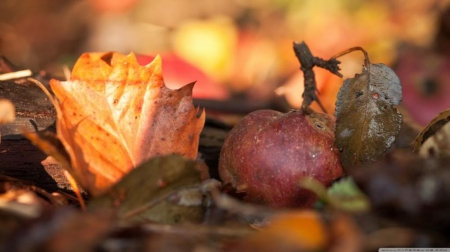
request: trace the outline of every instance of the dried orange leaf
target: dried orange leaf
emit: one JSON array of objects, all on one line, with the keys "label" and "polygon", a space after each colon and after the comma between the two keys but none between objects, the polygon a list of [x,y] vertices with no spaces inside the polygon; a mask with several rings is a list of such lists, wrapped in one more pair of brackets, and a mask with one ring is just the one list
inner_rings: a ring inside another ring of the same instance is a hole
[{"label": "dried orange leaf", "polygon": [[203,127],[205,118],[204,112],[200,112],[192,103],[192,83],[177,90],[170,90],[163,83],[161,60],[159,56],[146,66],[140,66],[137,62],[134,54],[124,55],[116,53],[86,53],[81,56],[74,67],[70,80],[63,82],[52,80],[50,85],[58,100],[56,104],[58,113],[57,122],[57,134],[69,155],[72,168],[70,171],[84,189],[95,195],[99,195],[137,165],[155,156],[176,153],[192,159],[196,158],[200,132]]},{"label": "dried orange leaf", "polygon": [[413,150],[418,151],[428,138],[432,136],[438,131],[446,124],[450,121],[450,109],[447,109],[434,118],[422,131],[415,139],[412,144]]},{"label": "dried orange leaf", "polygon": [[401,127],[402,117],[394,106],[399,104],[402,98],[402,88],[399,79],[394,72],[390,68],[383,64],[370,64],[368,69],[364,69],[361,74],[345,81],[338,95],[338,99],[336,105],[336,145],[341,152],[341,161],[345,169],[347,169],[358,164],[378,160],[391,145],[394,141]]}]

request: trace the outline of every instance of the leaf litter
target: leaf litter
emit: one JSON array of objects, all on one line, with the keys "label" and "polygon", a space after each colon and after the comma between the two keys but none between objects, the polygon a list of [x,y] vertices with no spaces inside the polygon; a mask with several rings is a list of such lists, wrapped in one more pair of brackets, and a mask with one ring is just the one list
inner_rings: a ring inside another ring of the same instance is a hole
[{"label": "leaf litter", "polygon": [[[336,182],[329,190],[311,187],[332,204],[318,204],[314,210],[291,209],[277,210],[242,202],[225,194],[218,181],[209,180],[203,163],[196,161],[192,155],[159,155],[129,169],[114,182],[108,182],[109,186],[99,187],[94,178],[112,172],[105,168],[92,175],[89,167],[78,170],[77,181],[91,192],[87,210],[83,212],[55,205],[36,219],[32,225],[25,225],[22,219],[16,222],[19,229],[6,244],[8,248],[38,248],[55,249],[59,251],[81,248],[86,251],[93,250],[139,249],[149,251],[203,249],[210,251],[237,251],[259,249],[263,251],[283,250],[363,251],[370,248],[390,245],[382,236],[397,239],[402,246],[416,245],[411,237],[425,237],[430,239],[420,245],[439,244],[449,244],[440,240],[442,232],[448,232],[450,225],[446,216],[448,205],[448,161],[443,157],[421,157],[409,152],[384,154],[398,134],[401,117],[395,109],[401,99],[401,86],[392,70],[384,65],[367,63],[362,74],[346,81],[338,97],[339,109],[336,114],[341,137],[353,140],[340,141],[343,154],[342,161],[349,167],[355,167],[347,177]],[[84,145],[70,145],[50,134],[39,132],[34,133],[28,132],[28,137],[48,153],[58,154],[70,167],[85,160],[74,161],[70,147],[82,152]],[[94,117],[109,122],[100,115],[87,115],[76,118],[66,118],[59,121],[66,129],[66,138],[74,136],[79,127]],[[96,69],[96,64],[103,65],[105,61],[127,65],[128,56],[109,54],[90,54],[91,59],[83,58],[80,62],[87,60],[91,68]],[[71,103],[78,99],[65,94],[65,98],[58,97],[57,106],[68,108],[74,107],[84,113],[82,107]],[[89,71],[80,75],[91,78],[110,76],[110,70],[100,67],[96,75]],[[86,88],[87,92],[94,97],[103,92],[102,87],[94,85]],[[35,230],[45,231],[40,241],[32,240]],[[386,219],[395,224],[408,227],[395,229],[384,225]],[[364,151],[363,144],[379,149],[377,153]],[[350,141],[358,145],[353,153],[348,154]],[[185,102],[193,109],[190,95],[186,90]],[[114,87],[105,99],[114,102]],[[197,122],[202,120],[203,113],[199,118],[195,108]],[[71,81],[79,82],[76,73]],[[102,155],[107,156],[113,154],[104,151]],[[332,60],[333,68],[339,62]],[[123,116],[123,110],[114,116]],[[310,90],[316,92],[311,84]],[[369,198],[370,206],[366,204]]]}]

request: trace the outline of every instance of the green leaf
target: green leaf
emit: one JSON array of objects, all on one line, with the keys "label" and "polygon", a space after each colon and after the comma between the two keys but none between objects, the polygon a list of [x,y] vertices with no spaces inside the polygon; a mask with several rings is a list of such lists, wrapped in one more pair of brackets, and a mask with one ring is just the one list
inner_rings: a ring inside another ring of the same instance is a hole
[{"label": "green leaf", "polygon": [[210,186],[215,186],[219,182],[209,181],[202,184],[202,164],[193,160],[187,159],[179,155],[169,155],[167,156],[154,158],[144,163],[129,173],[102,196],[95,198],[89,203],[88,208],[92,209],[105,208],[110,208],[117,209],[117,213],[119,218],[126,221],[139,222],[148,222],[148,221],[172,224],[175,223],[193,223],[202,221],[205,209],[203,205],[203,197]]},{"label": "green leaf", "polygon": [[353,167],[362,163],[370,162],[378,160],[393,143],[401,128],[402,116],[394,106],[400,103],[402,96],[402,88],[399,79],[392,69],[383,64],[370,64],[368,69],[364,69],[362,73],[352,78],[345,81],[338,95],[338,99],[336,105],[336,129],[335,134],[336,138],[335,143],[341,153],[341,161],[345,169]]},{"label": "green leaf", "polygon": [[341,209],[354,212],[359,211],[364,211],[370,209],[370,204],[368,199],[364,193],[359,189],[351,177],[346,177],[336,182],[329,188],[327,192],[329,200],[337,205]]},{"label": "green leaf", "polygon": [[342,210],[350,212],[360,212],[369,210],[370,206],[370,202],[366,196],[356,185],[351,177],[347,177],[340,180],[334,183],[331,187],[327,189],[324,185],[315,179],[311,177],[307,177],[300,180],[298,185],[309,190],[316,194],[320,201],[332,207]]}]

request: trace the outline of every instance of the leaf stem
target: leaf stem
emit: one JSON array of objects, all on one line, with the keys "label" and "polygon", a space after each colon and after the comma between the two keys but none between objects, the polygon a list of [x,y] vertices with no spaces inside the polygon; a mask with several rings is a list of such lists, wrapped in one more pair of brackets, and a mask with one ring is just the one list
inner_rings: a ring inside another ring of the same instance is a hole
[{"label": "leaf stem", "polygon": [[358,47],[354,47],[350,48],[338,53],[330,58],[330,60],[332,59],[336,59],[352,52],[357,51],[361,51],[364,55],[364,64],[365,68],[369,69],[370,67],[370,62],[369,57],[367,52],[364,48],[357,46]]}]

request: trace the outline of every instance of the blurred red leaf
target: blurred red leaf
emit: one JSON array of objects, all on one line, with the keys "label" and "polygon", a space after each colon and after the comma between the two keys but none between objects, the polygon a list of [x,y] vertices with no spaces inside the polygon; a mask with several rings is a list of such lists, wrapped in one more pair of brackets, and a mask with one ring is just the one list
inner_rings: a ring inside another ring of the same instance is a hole
[{"label": "blurred red leaf", "polygon": [[[164,74],[165,83],[168,88],[175,89],[183,87],[186,83],[195,81],[196,84],[193,90],[193,97],[198,98],[222,100],[228,98],[229,95],[227,90],[201,70],[174,54],[165,54],[162,58],[164,69],[163,76]],[[152,56],[142,55],[136,55],[139,64],[144,65],[149,64],[156,57]]]}]

